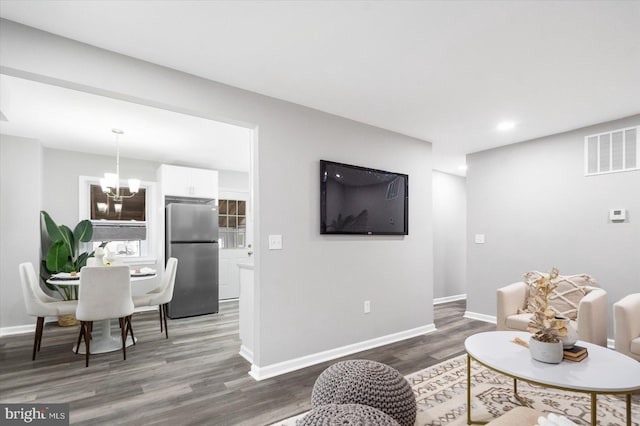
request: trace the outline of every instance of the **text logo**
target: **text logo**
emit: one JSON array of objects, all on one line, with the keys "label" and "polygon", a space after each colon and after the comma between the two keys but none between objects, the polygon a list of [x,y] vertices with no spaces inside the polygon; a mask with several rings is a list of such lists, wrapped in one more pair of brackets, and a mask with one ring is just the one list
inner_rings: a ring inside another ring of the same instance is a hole
[{"label": "text logo", "polygon": [[2,424],[13,425],[25,424],[34,425],[55,425],[69,425],[69,404],[0,404],[0,409]]}]

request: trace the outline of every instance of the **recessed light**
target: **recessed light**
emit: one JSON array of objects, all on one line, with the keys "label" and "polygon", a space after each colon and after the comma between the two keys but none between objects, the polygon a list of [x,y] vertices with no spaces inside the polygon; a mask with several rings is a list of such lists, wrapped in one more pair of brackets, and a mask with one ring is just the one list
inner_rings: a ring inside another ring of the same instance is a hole
[{"label": "recessed light", "polygon": [[502,122],[497,125],[497,130],[501,131],[505,131],[513,129],[515,126],[515,122],[511,121],[506,121]]},{"label": "recessed light", "polygon": [[458,165],[458,170],[462,171],[466,171],[468,168],[468,166],[466,165],[460,165],[459,167]]}]

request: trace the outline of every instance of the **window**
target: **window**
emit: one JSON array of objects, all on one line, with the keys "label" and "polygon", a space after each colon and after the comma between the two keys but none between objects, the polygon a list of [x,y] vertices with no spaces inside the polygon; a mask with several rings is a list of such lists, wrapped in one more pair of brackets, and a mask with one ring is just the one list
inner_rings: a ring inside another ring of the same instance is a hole
[{"label": "window", "polygon": [[[97,248],[103,241],[109,241],[105,249],[120,257],[139,257],[144,255],[146,251],[147,228],[146,224],[147,214],[146,210],[147,198],[147,188],[141,188],[133,197],[125,199],[121,202],[116,202],[103,193],[100,185],[89,184],[89,217],[93,225],[92,248]],[[127,188],[121,188],[121,193],[126,196],[130,195]]]},{"label": "window", "polygon": [[[95,220],[142,221],[146,221],[146,188],[141,188],[132,198],[127,198],[120,203],[116,203],[103,192],[100,185],[91,184],[90,187],[90,219]],[[121,194],[128,197],[130,194],[127,188],[121,188]]]},{"label": "window", "polygon": [[[109,251],[113,253],[118,256],[131,257],[141,257],[141,240],[134,240],[132,241],[110,241],[105,247],[105,251]],[[101,245],[101,241],[93,241],[92,244],[93,251]]]},{"label": "window", "polygon": [[221,249],[245,248],[246,226],[247,221],[246,214],[246,201],[242,200],[219,200],[218,206],[219,216],[219,244]]}]

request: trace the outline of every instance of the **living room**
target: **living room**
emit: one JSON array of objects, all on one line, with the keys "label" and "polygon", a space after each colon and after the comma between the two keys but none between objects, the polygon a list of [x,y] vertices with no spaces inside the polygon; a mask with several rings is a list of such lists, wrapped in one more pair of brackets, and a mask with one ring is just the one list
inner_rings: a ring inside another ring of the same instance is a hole
[{"label": "living room", "polygon": [[[519,280],[528,270],[558,268],[564,273],[590,273],[609,295],[609,339],[613,338],[611,304],[638,289],[638,245],[640,229],[633,217],[640,207],[638,171],[584,177],[584,136],[639,125],[637,83],[627,88],[631,105],[603,111],[596,121],[581,118],[554,132],[516,141],[523,143],[471,153],[466,158],[466,178],[447,174],[444,178],[464,183],[466,211],[463,224],[466,259],[446,259],[466,269],[464,290],[439,293],[448,275],[435,282],[438,269],[434,206],[433,173],[438,140],[408,136],[303,106],[227,85],[46,32],[5,19],[1,23],[2,73],[70,88],[239,124],[255,132],[252,179],[255,201],[255,243],[256,329],[254,361],[258,373],[281,372],[404,338],[419,336],[435,328],[434,299],[466,294],[466,316],[489,321],[496,316],[495,293],[499,287]],[[409,234],[403,237],[366,236],[328,237],[319,234],[318,160],[324,159],[400,172],[410,175]],[[3,242],[2,295],[17,282],[17,261],[39,262],[39,234],[35,228],[26,230],[20,244]],[[41,201],[35,198],[15,207],[17,217],[31,218],[37,224]],[[32,145],[22,173],[40,177],[38,146]],[[283,234],[283,250],[269,251],[266,239],[269,234]],[[607,214],[614,208],[626,209],[629,218],[621,223],[609,222]],[[2,309],[20,309],[21,300],[4,301]],[[31,193],[40,193],[43,184],[29,181]],[[371,301],[371,312],[364,316],[361,304]],[[592,103],[588,92],[582,94],[583,104]],[[484,244],[474,242],[476,235],[485,235]],[[561,100],[549,98],[549,110]],[[564,110],[557,115],[581,114]],[[478,110],[484,106],[475,100]]]}]

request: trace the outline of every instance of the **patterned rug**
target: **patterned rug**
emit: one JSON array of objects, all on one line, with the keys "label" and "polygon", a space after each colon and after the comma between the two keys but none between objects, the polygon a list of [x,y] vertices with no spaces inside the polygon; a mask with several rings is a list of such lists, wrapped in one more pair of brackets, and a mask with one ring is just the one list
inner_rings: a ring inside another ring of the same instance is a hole
[{"label": "patterned rug", "polygon": [[[415,373],[406,376],[416,396],[418,412],[415,426],[457,426],[466,425],[466,355],[462,355]],[[472,420],[477,421],[488,421],[520,405],[513,394],[513,380],[490,370],[480,364],[472,362]],[[566,417],[578,425],[590,425],[590,396],[586,394],[556,390],[528,384],[518,380],[518,394],[533,408],[539,411],[556,413]],[[597,402],[598,426],[621,426],[626,424],[625,400],[623,396],[598,395]],[[640,426],[640,393],[632,396],[632,426]],[[295,426],[296,420],[304,416],[305,413],[276,423],[273,426]]]}]

